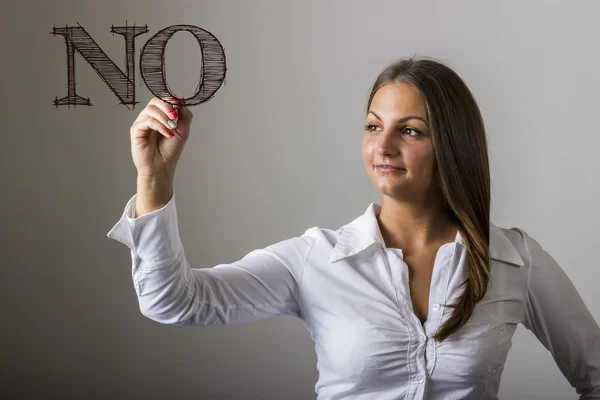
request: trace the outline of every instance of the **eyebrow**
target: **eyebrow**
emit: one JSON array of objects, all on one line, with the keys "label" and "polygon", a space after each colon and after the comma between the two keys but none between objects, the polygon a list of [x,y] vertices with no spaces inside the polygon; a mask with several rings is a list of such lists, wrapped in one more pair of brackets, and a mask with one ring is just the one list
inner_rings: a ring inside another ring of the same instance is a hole
[{"label": "eyebrow", "polygon": [[[400,123],[407,121],[411,119],[418,119],[422,121],[427,126],[428,126],[427,122],[422,118],[418,116],[407,116],[398,120],[399,124]],[[372,114],[378,119],[381,120],[381,119],[375,112],[371,111],[368,112]]]}]

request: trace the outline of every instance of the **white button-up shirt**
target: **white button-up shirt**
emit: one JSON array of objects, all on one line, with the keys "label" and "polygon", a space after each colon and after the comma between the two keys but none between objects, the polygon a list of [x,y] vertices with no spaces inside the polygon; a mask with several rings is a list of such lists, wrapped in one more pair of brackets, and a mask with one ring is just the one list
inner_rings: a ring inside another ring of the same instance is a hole
[{"label": "white button-up shirt", "polygon": [[443,306],[458,301],[461,284],[468,278],[467,249],[458,232],[454,242],[442,245],[436,255],[430,287],[428,319],[422,324],[414,312],[409,289],[409,272],[400,248],[386,248],[376,218],[382,207],[372,202],[362,216],[336,230],[313,227],[298,236],[250,252],[237,261],[208,268],[190,268],[179,236],[175,196],[162,208],[135,219],[135,194],[127,204],[123,215],[107,236],[128,246],[131,250],[133,283],[143,315],[159,323],[203,326],[246,323],[280,315],[300,317],[314,341],[319,375],[315,388],[317,399],[375,399],[379,400],[422,399],[496,399],[501,376],[513,334],[519,322],[530,330],[551,353],[561,371],[582,399],[600,399],[600,328],[568,277],[554,259],[526,232],[518,228],[504,229],[490,223],[491,280],[485,295],[477,304],[466,325],[442,342],[432,339],[433,334],[447,319],[453,309]]}]

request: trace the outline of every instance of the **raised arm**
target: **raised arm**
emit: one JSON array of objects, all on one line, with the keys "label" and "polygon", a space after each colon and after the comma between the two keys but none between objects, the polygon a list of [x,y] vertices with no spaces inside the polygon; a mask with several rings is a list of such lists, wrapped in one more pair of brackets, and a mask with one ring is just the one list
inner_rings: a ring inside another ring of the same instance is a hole
[{"label": "raised arm", "polygon": [[183,247],[179,236],[175,194],[164,207],[134,219],[136,194],[130,199],[120,220],[106,236],[127,245],[131,249],[133,282],[142,314],[155,321],[166,324],[193,325],[217,325],[236,324],[259,320],[278,315],[291,315],[302,319],[298,298],[298,288],[304,264],[316,237],[309,234],[310,229],[302,236],[291,238],[264,248],[251,251],[241,259],[229,264],[220,264],[210,268],[191,268],[185,256]]},{"label": "raised arm", "polygon": [[528,279],[527,302],[524,324],[551,353],[559,369],[575,389],[581,400],[600,399],[600,329],[572,282],[554,258],[534,239],[522,231],[525,235],[531,262]]}]

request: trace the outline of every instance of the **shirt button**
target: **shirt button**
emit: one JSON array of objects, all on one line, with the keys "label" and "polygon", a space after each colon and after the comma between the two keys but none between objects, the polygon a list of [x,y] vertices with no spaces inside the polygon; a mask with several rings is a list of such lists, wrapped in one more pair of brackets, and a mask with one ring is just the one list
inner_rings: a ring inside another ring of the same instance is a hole
[{"label": "shirt button", "polygon": [[418,382],[421,383],[423,382],[423,376],[421,376],[418,378]]},{"label": "shirt button", "polygon": [[421,334],[420,337],[423,342],[425,342],[427,338],[425,335]]},{"label": "shirt button", "polygon": [[440,304],[436,303],[433,305],[433,310],[437,311],[438,310],[440,309]]}]

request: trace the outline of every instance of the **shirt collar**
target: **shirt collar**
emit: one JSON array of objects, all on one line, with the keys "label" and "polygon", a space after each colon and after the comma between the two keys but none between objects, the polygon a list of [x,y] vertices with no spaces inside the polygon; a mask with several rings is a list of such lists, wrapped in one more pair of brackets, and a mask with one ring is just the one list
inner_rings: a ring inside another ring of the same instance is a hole
[{"label": "shirt collar", "polygon": [[[344,258],[357,254],[365,250],[374,244],[378,244],[385,248],[385,242],[380,231],[376,216],[381,212],[381,205],[375,203],[371,203],[363,214],[342,228],[342,232],[338,241],[330,255],[330,262],[333,263]],[[490,223],[490,258],[524,266],[524,262],[516,249],[500,227]],[[458,231],[454,241],[460,245],[465,246],[459,231]]]}]

